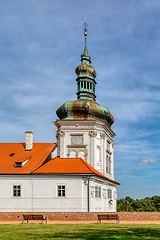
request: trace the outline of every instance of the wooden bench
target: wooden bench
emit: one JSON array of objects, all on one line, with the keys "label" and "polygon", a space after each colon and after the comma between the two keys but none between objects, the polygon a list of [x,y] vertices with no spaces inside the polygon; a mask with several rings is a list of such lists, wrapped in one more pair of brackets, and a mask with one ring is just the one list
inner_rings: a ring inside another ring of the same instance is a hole
[{"label": "wooden bench", "polygon": [[41,225],[43,222],[43,220],[45,220],[47,224],[47,216],[45,219],[44,216],[41,214],[24,214],[23,216],[22,223],[22,225],[25,220],[26,220],[28,224],[28,220],[41,220]]},{"label": "wooden bench", "polygon": [[99,214],[98,217],[97,224],[98,224],[99,220],[101,224],[101,220],[116,220],[116,223],[119,223],[119,218],[118,214],[112,214],[114,213],[110,214]]}]

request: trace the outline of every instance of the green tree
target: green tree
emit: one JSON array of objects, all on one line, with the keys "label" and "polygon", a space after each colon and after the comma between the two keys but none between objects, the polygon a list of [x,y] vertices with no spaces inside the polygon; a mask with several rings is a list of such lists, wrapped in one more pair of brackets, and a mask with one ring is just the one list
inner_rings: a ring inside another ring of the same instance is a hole
[{"label": "green tree", "polygon": [[158,195],[154,196],[151,198],[151,201],[154,205],[157,211],[160,211],[160,196],[156,196]]},{"label": "green tree", "polygon": [[160,196],[156,196],[150,197],[152,198],[147,197],[144,199],[137,200],[139,199],[134,200],[134,199],[127,196],[128,197],[117,200],[117,211],[120,212],[139,212],[155,212],[160,211]]}]

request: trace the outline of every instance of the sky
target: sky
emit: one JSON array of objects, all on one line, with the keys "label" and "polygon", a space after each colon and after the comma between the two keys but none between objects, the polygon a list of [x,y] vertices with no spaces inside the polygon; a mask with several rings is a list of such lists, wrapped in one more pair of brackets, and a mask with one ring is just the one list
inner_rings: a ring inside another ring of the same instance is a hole
[{"label": "sky", "polygon": [[72,101],[76,99],[76,78],[75,69],[80,63],[80,56],[84,49],[83,25],[86,16],[88,26],[87,47],[92,60],[92,65],[97,72],[96,101],[100,104],[107,107],[116,119],[111,129],[117,134],[114,138],[115,179],[122,184],[117,188],[119,199],[128,196],[137,199],[160,195],[160,73],[160,0],[129,0],[67,0],[9,0],[5,1],[0,0],[0,142],[25,142],[25,131],[32,131],[34,135],[34,142],[56,142],[55,136],[56,128],[53,123],[57,119],[56,110],[66,101]]}]

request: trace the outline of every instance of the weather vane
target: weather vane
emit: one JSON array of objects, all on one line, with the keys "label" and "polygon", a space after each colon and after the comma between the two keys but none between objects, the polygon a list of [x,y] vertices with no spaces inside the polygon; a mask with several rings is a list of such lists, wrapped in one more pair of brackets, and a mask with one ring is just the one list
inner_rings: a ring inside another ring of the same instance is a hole
[{"label": "weather vane", "polygon": [[86,22],[86,16],[85,19],[85,23],[83,25],[85,26],[84,31],[84,35],[87,36],[87,28],[88,24]]}]

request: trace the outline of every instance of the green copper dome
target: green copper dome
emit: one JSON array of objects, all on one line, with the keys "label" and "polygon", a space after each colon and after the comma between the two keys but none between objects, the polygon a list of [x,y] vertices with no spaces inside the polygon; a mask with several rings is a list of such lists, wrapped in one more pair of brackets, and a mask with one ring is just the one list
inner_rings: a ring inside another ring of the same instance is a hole
[{"label": "green copper dome", "polygon": [[106,107],[100,105],[95,101],[96,97],[95,92],[95,87],[96,83],[95,79],[97,74],[95,70],[91,65],[91,58],[88,52],[87,47],[87,41],[86,39],[87,35],[87,31],[85,27],[85,33],[84,31],[85,39],[85,47],[83,52],[81,56],[81,64],[77,67],[75,71],[77,75],[77,100],[75,101],[68,101],[63,104],[60,108],[58,108],[56,112],[58,117],[62,120],[98,120],[105,123],[110,127],[113,123],[114,122],[114,118],[110,112]]},{"label": "green copper dome", "polygon": [[58,117],[62,120],[98,120],[105,123],[109,126],[110,126],[113,124],[114,120],[114,118],[110,112],[106,107],[100,105],[96,102],[93,100],[85,99],[77,99],[79,100],[72,101],[68,101],[64,103],[61,107],[57,109],[56,113]]}]

